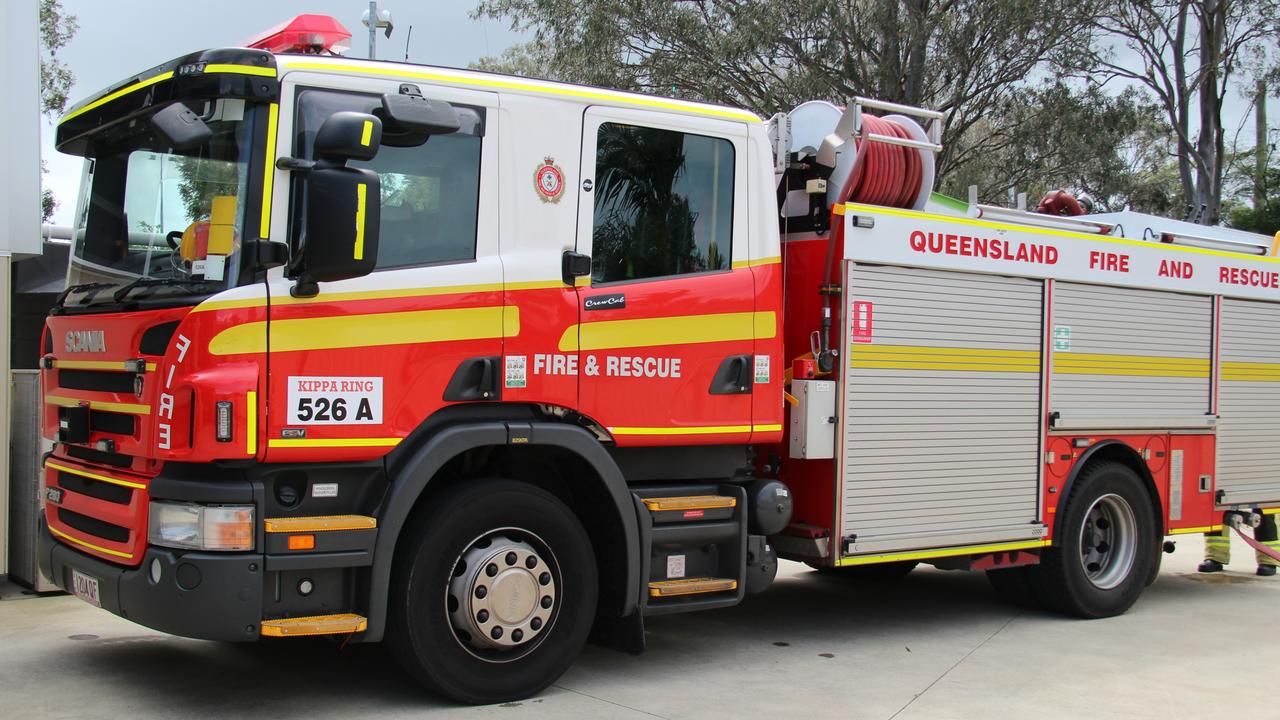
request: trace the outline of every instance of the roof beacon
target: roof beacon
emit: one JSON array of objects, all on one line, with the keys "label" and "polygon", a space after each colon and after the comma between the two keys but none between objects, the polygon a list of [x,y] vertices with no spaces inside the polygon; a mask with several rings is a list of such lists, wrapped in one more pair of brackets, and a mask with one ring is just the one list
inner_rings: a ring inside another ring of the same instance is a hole
[{"label": "roof beacon", "polygon": [[318,14],[300,14],[290,20],[280,24],[246,41],[244,46],[276,53],[316,54],[341,55],[350,49],[350,33],[335,17]]}]

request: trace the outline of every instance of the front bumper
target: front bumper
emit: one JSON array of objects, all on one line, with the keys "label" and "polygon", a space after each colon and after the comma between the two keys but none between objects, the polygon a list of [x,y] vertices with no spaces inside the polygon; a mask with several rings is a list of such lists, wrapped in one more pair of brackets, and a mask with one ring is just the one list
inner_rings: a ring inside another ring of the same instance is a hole
[{"label": "front bumper", "polygon": [[[42,571],[60,588],[70,589],[73,568],[98,580],[101,606],[118,616],[162,632],[198,639],[225,641],[253,641],[258,639],[263,608],[264,562],[262,555],[251,553],[204,553],[149,547],[140,566],[127,568],[97,559],[56,541],[50,532],[42,512],[39,523],[39,560]],[[151,582],[151,565],[157,561],[161,570],[159,582]]]}]

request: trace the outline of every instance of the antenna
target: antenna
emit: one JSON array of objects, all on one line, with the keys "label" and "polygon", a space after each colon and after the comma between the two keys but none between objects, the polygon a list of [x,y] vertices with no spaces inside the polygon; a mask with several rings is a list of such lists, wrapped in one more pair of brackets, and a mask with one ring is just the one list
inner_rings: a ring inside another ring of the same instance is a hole
[{"label": "antenna", "polygon": [[412,32],[413,27],[414,26],[410,25],[407,32],[406,38],[404,58],[405,62],[409,62],[409,48]]}]

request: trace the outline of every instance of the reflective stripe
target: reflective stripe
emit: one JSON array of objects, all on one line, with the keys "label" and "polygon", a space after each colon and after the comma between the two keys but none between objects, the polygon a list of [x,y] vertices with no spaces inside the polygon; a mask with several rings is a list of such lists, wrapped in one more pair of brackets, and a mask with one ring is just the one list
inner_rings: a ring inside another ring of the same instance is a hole
[{"label": "reflective stripe", "polygon": [[246,395],[246,454],[252,456],[256,455],[257,411],[256,391],[249,391]]},{"label": "reflective stripe", "polygon": [[268,439],[268,448],[317,448],[380,447],[394,447],[401,442],[403,438],[333,438],[329,439]]},{"label": "reflective stripe", "polygon": [[1055,352],[1053,363],[1055,373],[1064,374],[1108,375],[1118,376],[1208,378],[1210,374],[1210,360],[1203,358],[1186,358],[1155,356],[1096,354],[1065,352]]},{"label": "reflective stripe", "polygon": [[268,117],[266,146],[263,175],[263,188],[261,205],[260,232],[260,238],[266,241],[269,237],[274,174],[276,173],[275,162],[276,139],[278,124],[279,105],[273,102],[268,109]]},{"label": "reflective stripe", "polygon": [[559,351],[564,352],[691,344],[760,339],[770,339],[776,336],[776,313],[769,311],[691,315],[591,322],[568,326],[557,343]]},{"label": "reflective stripe", "polygon": [[370,145],[373,126],[373,122],[370,120],[363,121],[362,132],[360,141],[362,146],[368,147]]},{"label": "reflective stripe", "polygon": [[54,469],[63,472],[103,482],[135,489],[146,489],[146,484],[126,480],[119,478],[99,474],[63,465],[53,461],[45,461],[45,467]]},{"label": "reflective stripe", "polygon": [[[358,348],[385,345],[421,344],[439,342],[498,338],[518,336],[520,327],[519,308],[514,306],[490,306],[484,307],[281,319],[271,322],[271,348],[273,352]],[[256,321],[230,327],[220,332],[210,341],[209,352],[214,355],[259,354],[267,351],[266,321]]]},{"label": "reflective stripe", "polygon": [[413,78],[456,85],[498,90],[509,90],[651,108],[736,120],[749,123],[761,123],[760,118],[747,110],[700,105],[683,101],[577,86],[534,82],[510,76],[458,74],[430,69],[417,70],[368,64],[345,63],[340,61],[317,62],[313,61],[296,61],[281,57],[282,69],[311,70],[329,73],[341,73],[372,77]]},{"label": "reflective stripe", "polygon": [[173,77],[173,71],[167,71],[111,93],[78,109],[71,111],[60,120],[59,125],[119,98],[145,88]]},{"label": "reflective stripe", "polygon": [[872,369],[911,369],[949,371],[1034,373],[1040,371],[1040,351],[923,346],[877,345],[855,343],[850,345],[849,367]]},{"label": "reflective stripe", "polygon": [[72,536],[61,531],[49,525],[50,532],[68,541],[102,553],[131,560],[134,556],[129,553],[109,549],[91,543]]},{"label": "reflective stripe", "polygon": [[1052,545],[1052,540],[1036,540],[1032,541],[970,546],[909,552],[848,557],[838,561],[837,566],[861,565],[899,561],[961,556],[976,554],[1040,548]]},{"label": "reflective stripe", "polygon": [[1280,363],[1266,363],[1231,361],[1222,361],[1221,379],[1225,381],[1273,382],[1280,382]]},{"label": "reflective stripe", "polygon": [[49,395],[44,398],[46,403],[64,407],[75,407],[86,403],[91,409],[132,414],[150,414],[152,408],[148,405],[92,400],[81,400],[81,399]]},{"label": "reflective stripe", "polygon": [[[54,359],[51,367],[58,369],[73,369],[106,370],[134,372],[131,366],[131,361],[99,361],[77,360],[66,360]],[[146,371],[150,372],[156,370],[156,362],[145,363]]]},{"label": "reflective stripe", "polygon": [[366,207],[367,185],[362,183],[357,186],[357,205],[355,215],[355,241],[353,255],[353,260],[362,260],[363,258],[365,221],[366,217]]}]

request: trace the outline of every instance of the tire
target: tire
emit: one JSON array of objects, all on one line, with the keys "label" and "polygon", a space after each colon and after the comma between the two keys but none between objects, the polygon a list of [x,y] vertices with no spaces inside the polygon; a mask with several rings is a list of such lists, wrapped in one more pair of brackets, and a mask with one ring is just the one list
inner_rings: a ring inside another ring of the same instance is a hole
[{"label": "tire", "polygon": [[488,704],[527,698],[546,688],[563,674],[582,651],[595,617],[598,591],[597,569],[590,539],[572,511],[556,497],[536,486],[504,479],[469,480],[428,501],[411,522],[397,548],[390,595],[388,643],[393,654],[409,674],[428,689],[465,703]]},{"label": "tire", "polygon": [[824,566],[813,564],[808,565],[823,575],[861,580],[882,581],[898,580],[905,577],[913,571],[918,565],[918,561],[901,561],[895,562],[838,567]]},{"label": "tire", "polygon": [[1005,569],[987,570],[986,574],[988,581],[999,596],[1005,601],[1017,606],[1029,609],[1040,609],[1044,607],[1036,595],[1032,579],[1032,567],[1015,567]]},{"label": "tire", "polygon": [[1048,607],[1063,613],[1088,618],[1110,617],[1121,614],[1134,604],[1150,580],[1156,560],[1155,520],[1150,498],[1140,478],[1127,466],[1114,462],[1098,462],[1085,469],[1078,478],[1059,516],[1062,523],[1056,546],[1044,549],[1038,571],[1030,575],[1036,596]]}]

